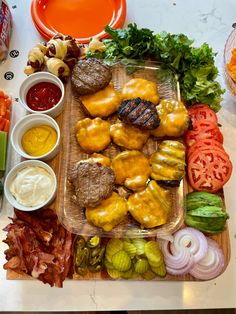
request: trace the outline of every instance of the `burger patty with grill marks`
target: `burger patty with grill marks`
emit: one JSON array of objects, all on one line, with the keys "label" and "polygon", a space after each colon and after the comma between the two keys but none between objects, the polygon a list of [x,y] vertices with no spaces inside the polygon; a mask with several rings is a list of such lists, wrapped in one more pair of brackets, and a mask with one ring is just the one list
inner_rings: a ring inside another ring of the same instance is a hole
[{"label": "burger patty with grill marks", "polygon": [[143,129],[150,130],[154,129],[158,127],[160,123],[160,119],[157,112],[155,105],[152,102],[143,100],[139,98],[132,98],[134,99],[125,100],[123,101],[118,109],[118,116],[120,120],[127,123],[139,128]]}]

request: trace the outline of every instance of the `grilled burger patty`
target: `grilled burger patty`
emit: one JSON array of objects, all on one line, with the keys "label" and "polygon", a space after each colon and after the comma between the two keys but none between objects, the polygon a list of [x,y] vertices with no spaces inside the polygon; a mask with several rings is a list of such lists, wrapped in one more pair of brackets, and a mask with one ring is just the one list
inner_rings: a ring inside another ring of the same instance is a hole
[{"label": "grilled burger patty", "polygon": [[109,83],[111,81],[112,75],[110,68],[101,61],[96,59],[91,58],[86,60],[79,60],[74,67],[72,73],[72,77],[71,81],[72,83],[72,87],[76,90],[78,94],[83,95],[92,94],[106,87]]},{"label": "grilled burger patty", "polygon": [[72,170],[70,171],[68,179],[73,183],[75,190],[75,194],[72,199],[82,208],[85,207],[95,207],[100,204],[102,200],[107,198],[111,195],[115,181],[115,176],[113,170],[108,167],[103,166],[99,163],[82,162],[78,162]]},{"label": "grilled burger patty", "polygon": [[143,100],[139,98],[132,98],[134,99],[125,100],[123,101],[118,109],[118,115],[119,119],[126,123],[131,124],[136,127],[143,129],[150,130],[154,129],[158,127],[160,123],[160,120],[155,106],[152,102]]}]

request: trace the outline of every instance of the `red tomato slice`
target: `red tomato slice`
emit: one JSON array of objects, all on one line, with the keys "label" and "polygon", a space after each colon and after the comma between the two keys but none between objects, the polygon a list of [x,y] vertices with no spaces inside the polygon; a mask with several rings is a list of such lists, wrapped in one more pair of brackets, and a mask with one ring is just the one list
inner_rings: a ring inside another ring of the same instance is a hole
[{"label": "red tomato slice", "polygon": [[202,191],[206,191],[214,193],[221,189],[224,185],[229,179],[231,175],[232,171],[232,164],[226,153],[223,155],[221,150],[215,149],[211,150],[209,149],[205,151],[196,151],[192,156],[188,164],[188,175],[189,181],[191,185],[195,190]]},{"label": "red tomato slice", "polygon": [[217,141],[221,143],[223,143],[223,136],[218,127],[214,122],[213,122],[201,120],[194,124],[193,129],[185,133],[185,142],[188,148],[192,146],[196,141],[201,140],[208,139],[212,139]]},{"label": "red tomato slice", "polygon": [[212,109],[208,106],[210,105],[204,104],[194,104],[190,106],[188,110],[195,109],[210,109],[210,110]]},{"label": "red tomato slice", "polygon": [[[215,151],[216,153],[220,154],[225,158],[226,158],[230,159],[228,154],[226,152],[223,147],[221,148],[219,148],[215,146],[216,147],[203,147],[198,150],[198,153],[203,152],[207,153],[208,151],[213,152]],[[194,152],[190,155],[188,155],[188,163],[192,161],[191,160],[197,153],[197,151]]]},{"label": "red tomato slice", "polygon": [[215,148],[215,147],[220,149],[224,149],[221,143],[220,142],[213,139],[202,139],[197,141],[189,148],[188,153],[188,157],[190,157],[190,155],[196,151],[201,150],[199,149],[211,148]]},{"label": "red tomato slice", "polygon": [[190,117],[192,121],[193,125],[198,121],[203,120],[214,122],[216,124],[218,123],[218,119],[216,114],[208,105],[202,104],[198,104],[190,107],[188,111]]}]

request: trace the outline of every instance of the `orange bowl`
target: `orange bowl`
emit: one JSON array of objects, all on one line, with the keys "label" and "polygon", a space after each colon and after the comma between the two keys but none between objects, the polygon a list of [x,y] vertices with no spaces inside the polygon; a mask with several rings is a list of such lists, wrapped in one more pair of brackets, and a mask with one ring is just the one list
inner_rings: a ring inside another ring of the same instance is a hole
[{"label": "orange bowl", "polygon": [[105,38],[107,35],[103,28],[107,25],[109,25],[114,28],[118,28],[124,25],[126,14],[126,0],[72,0],[68,1],[62,0],[33,0],[31,4],[31,14],[33,22],[40,34],[48,40],[57,33],[61,33],[65,35],[69,35],[75,38],[82,43],[88,43],[91,37]]}]

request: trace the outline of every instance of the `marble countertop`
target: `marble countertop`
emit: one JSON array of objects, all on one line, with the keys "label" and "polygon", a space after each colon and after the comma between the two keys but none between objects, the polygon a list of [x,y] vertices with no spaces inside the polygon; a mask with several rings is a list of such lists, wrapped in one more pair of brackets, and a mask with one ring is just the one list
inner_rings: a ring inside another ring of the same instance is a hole
[{"label": "marble countertop", "polygon": [[[234,171],[232,177],[225,189],[225,196],[227,209],[230,215],[229,228],[231,247],[231,260],[225,272],[219,278],[206,282],[138,282],[116,281],[65,281],[63,289],[52,288],[37,281],[6,281],[6,272],[2,268],[4,261],[4,251],[6,247],[1,241],[0,244],[0,311],[80,311],[111,310],[140,310],[214,308],[236,308],[236,212],[234,207],[236,203],[235,189],[236,183],[236,175]],[[222,71],[222,62],[224,45],[235,21],[236,4],[235,0],[197,0],[144,0],[127,0],[127,14],[126,23],[135,22],[140,27],[146,27],[158,32],[163,30],[173,33],[184,33],[195,40],[195,44],[199,45],[204,42],[208,42],[218,54],[216,60],[220,72],[219,81],[224,86]],[[20,83],[24,80],[23,68],[26,62],[28,52],[40,38],[31,21],[30,12],[30,0],[8,0],[12,12],[14,21],[14,27],[10,50],[18,50],[20,55],[16,58],[9,57],[7,61],[0,66],[0,87],[5,89],[14,97],[18,97],[18,90]],[[219,116],[225,141],[224,145],[231,157],[234,167],[236,164],[236,105],[226,91]],[[13,211],[6,202],[0,214],[0,231],[9,222],[7,218]],[[4,74],[8,71],[14,72],[14,77],[11,81],[4,80]],[[15,119],[24,114],[19,104],[15,103],[17,110],[17,115]],[[16,156],[10,151],[11,162],[14,163]],[[4,231],[0,232],[0,241],[5,237]]]}]

